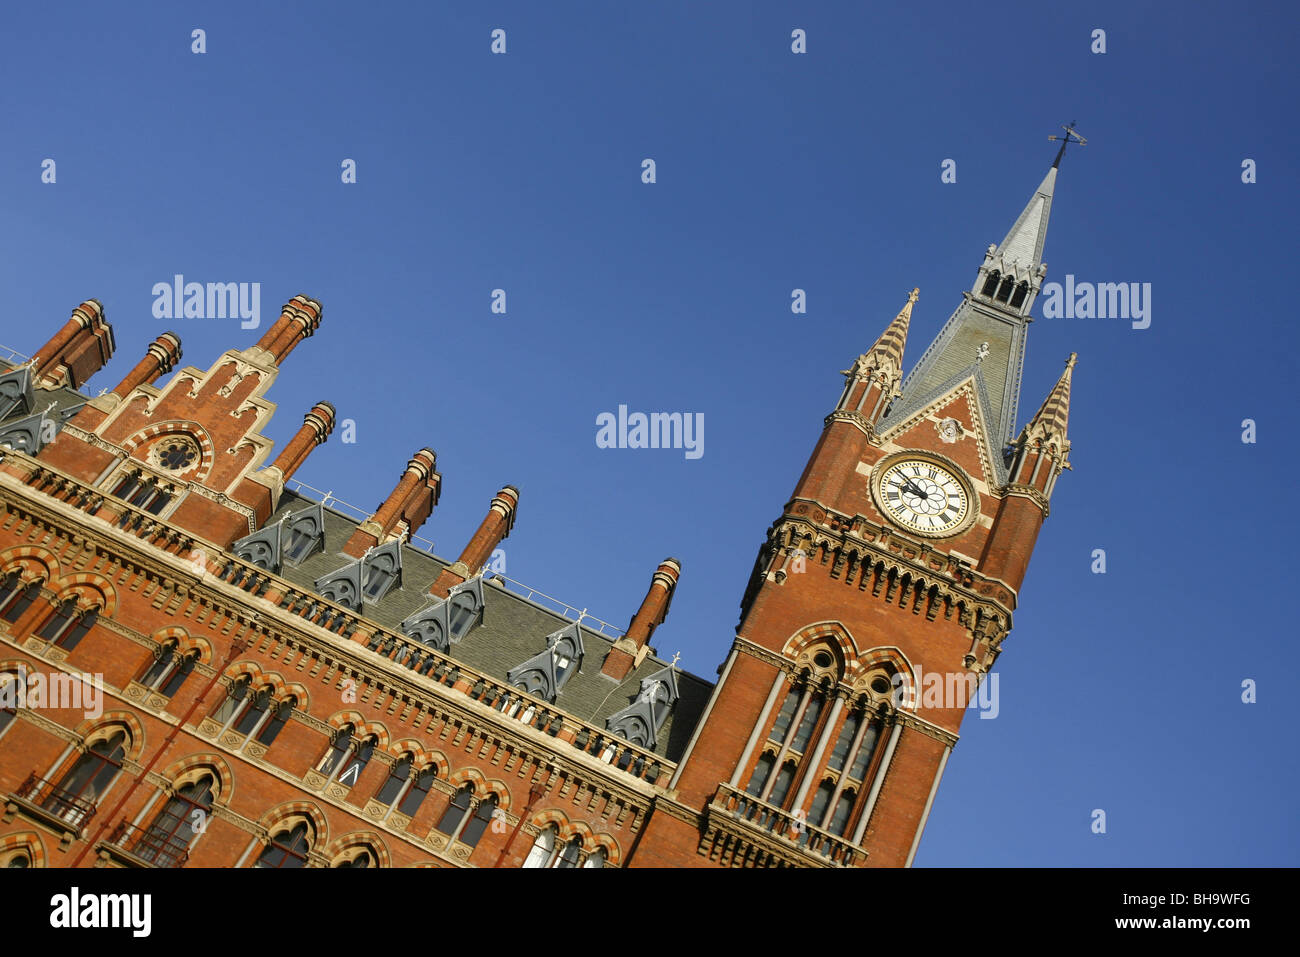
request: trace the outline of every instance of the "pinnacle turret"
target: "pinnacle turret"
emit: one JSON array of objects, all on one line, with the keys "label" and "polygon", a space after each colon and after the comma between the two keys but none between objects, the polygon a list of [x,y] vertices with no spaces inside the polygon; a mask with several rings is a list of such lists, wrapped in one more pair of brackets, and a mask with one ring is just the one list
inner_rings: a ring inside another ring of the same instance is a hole
[{"label": "pinnacle turret", "polygon": [[836,410],[855,412],[865,417],[873,425],[890,402],[899,395],[898,387],[902,379],[902,363],[913,307],[919,296],[919,289],[914,288],[900,311],[873,346],[856,360],[851,368],[841,373],[849,379]]}]

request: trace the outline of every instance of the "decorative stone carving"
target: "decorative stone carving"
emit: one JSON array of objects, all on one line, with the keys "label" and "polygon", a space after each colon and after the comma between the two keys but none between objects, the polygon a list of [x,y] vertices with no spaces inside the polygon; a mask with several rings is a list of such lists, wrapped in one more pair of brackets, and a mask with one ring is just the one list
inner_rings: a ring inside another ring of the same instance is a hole
[{"label": "decorative stone carving", "polygon": [[304,785],[309,788],[315,790],[319,790],[325,785],[327,780],[324,775],[314,769],[309,769],[305,774],[303,778]]},{"label": "decorative stone carving", "polygon": [[941,440],[948,444],[954,443],[964,436],[964,431],[958,421],[954,418],[949,417],[942,420],[936,424],[936,430]]}]

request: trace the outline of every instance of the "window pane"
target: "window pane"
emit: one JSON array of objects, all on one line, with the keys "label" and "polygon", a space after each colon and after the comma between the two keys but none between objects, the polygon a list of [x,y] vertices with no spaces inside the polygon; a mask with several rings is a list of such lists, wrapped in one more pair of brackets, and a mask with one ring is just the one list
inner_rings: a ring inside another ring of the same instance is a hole
[{"label": "window pane", "polygon": [[257,740],[261,743],[268,746],[274,741],[289,718],[295,705],[295,699],[291,697],[277,704],[273,715],[258,734]]},{"label": "window pane", "polygon": [[161,656],[154,661],[140,680],[141,684],[152,688],[168,670],[174,661],[176,653],[176,643],[169,643],[162,648]]},{"label": "window pane", "polygon": [[193,670],[197,655],[190,654],[181,658],[179,664],[165,682],[160,690],[162,694],[168,697],[173,697],[183,684],[187,677]]},{"label": "window pane", "polygon": [[436,770],[432,768],[426,768],[417,773],[415,780],[402,799],[399,808],[399,813],[413,817],[416,813],[426,797],[436,775]]},{"label": "window pane", "polygon": [[841,795],[836,804],[835,809],[826,829],[837,836],[843,836],[856,796],[856,792],[845,790]]},{"label": "window pane", "polygon": [[760,795],[770,773],[774,762],[774,756],[770,754],[764,754],[759,759],[746,789],[747,793],[756,797]]},{"label": "window pane", "polygon": [[823,700],[820,695],[814,695],[810,700],[798,728],[790,745],[793,750],[800,752],[804,750],[812,735],[822,709]]},{"label": "window pane", "polygon": [[240,679],[231,686],[226,698],[214,714],[214,719],[224,724],[230,720],[238,711],[248,693],[248,680]]},{"label": "window pane", "polygon": [[75,602],[67,599],[48,620],[39,633],[41,637],[47,640],[54,640],[61,635],[73,615],[75,608]]},{"label": "window pane", "polygon": [[472,595],[462,594],[452,599],[449,618],[449,627],[452,635],[458,638],[465,635],[475,619],[477,610],[475,601]]},{"label": "window pane", "polygon": [[880,725],[878,721],[872,721],[871,725],[865,731],[856,756],[849,772],[849,777],[861,781],[870,763],[879,735]]},{"label": "window pane", "polygon": [[410,775],[412,760],[408,757],[403,756],[396,764],[378,794],[377,799],[385,805],[391,805],[396,799]]},{"label": "window pane", "polygon": [[449,835],[454,833],[469,805],[471,792],[468,787],[461,787],[454,796],[452,801],[436,826],[437,831]]},{"label": "window pane", "polygon": [[851,713],[846,719],[828,760],[828,768],[839,772],[843,767],[861,722],[859,716],[855,713]]},{"label": "window pane", "polygon": [[798,705],[800,694],[797,689],[791,688],[788,692],[779,713],[769,738],[779,743],[783,742]]},{"label": "window pane", "polygon": [[820,827],[834,789],[833,782],[825,781],[818,787],[808,814],[808,823],[816,827]]},{"label": "window pane", "polygon": [[235,731],[240,734],[249,734],[265,714],[270,702],[270,690],[265,688],[254,694],[250,706],[244,711],[236,725]]},{"label": "window pane", "polygon": [[579,838],[575,838],[565,845],[555,865],[556,868],[572,868],[576,867],[580,854],[581,846]]},{"label": "window pane", "polygon": [[480,803],[474,815],[466,825],[460,837],[461,842],[471,847],[475,847],[490,821],[496,806],[496,800],[495,795],[490,795],[484,801]]},{"label": "window pane", "polygon": [[75,648],[97,619],[98,609],[92,609],[79,615],[75,615],[72,623],[56,641],[57,645],[69,651]]},{"label": "window pane", "polygon": [[522,867],[532,869],[544,867],[549,860],[554,847],[555,833],[554,828],[548,827],[539,834]]},{"label": "window pane", "polygon": [[782,806],[795,773],[795,765],[788,763],[782,766],[778,773],[773,789],[769,798],[770,803],[778,806]]}]

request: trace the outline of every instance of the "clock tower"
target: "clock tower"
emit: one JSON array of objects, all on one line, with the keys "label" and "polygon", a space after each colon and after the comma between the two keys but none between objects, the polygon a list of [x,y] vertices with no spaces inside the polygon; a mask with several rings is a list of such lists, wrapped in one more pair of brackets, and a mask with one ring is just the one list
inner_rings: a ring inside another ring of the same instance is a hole
[{"label": "clock tower", "polygon": [[699,838],[688,857],[675,857],[667,847],[686,848],[685,815],[655,815],[639,851],[642,864],[694,864],[703,857],[723,866],[906,866],[913,858],[968,703],[989,673],[1009,632],[1027,565],[1058,477],[1069,466],[1068,407],[1074,356],[1031,422],[1014,434],[1030,310],[1047,271],[1042,256],[1061,154],[1000,244],[988,246],[971,287],[905,380],[902,360],[919,291],[913,290],[879,339],[844,371],[845,385],[792,495],[766,536],[742,601],[736,638],[707,711],[671,783],[677,802],[698,812]]}]

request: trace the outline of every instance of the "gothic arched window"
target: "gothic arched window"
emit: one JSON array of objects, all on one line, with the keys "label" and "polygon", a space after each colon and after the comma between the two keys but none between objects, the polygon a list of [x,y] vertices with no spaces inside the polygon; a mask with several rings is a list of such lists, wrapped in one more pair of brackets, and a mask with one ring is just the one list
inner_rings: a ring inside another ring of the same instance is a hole
[{"label": "gothic arched window", "polygon": [[497,796],[489,793],[479,804],[473,815],[465,825],[459,839],[463,843],[472,848],[476,846],[479,840],[491,821],[497,806]]},{"label": "gothic arched window", "polygon": [[411,774],[413,762],[412,754],[405,753],[398,760],[376,796],[377,801],[391,807],[406,790]]},{"label": "gothic arched window", "polygon": [[76,599],[70,598],[65,600],[47,621],[40,631],[40,637],[52,642],[54,646],[69,651],[73,650],[97,620],[98,608],[78,609]]},{"label": "gothic arched window", "polygon": [[540,831],[528,855],[522,865],[523,868],[531,869],[544,868],[549,865],[555,848],[556,838],[556,831],[554,826],[549,826]]},{"label": "gothic arched window", "polygon": [[168,697],[174,696],[193,669],[198,657],[198,651],[192,651],[183,655],[179,653],[179,643],[174,639],[162,644],[154,661],[140,678],[139,683]]},{"label": "gothic arched window", "polygon": [[75,762],[44,801],[45,808],[56,812],[78,826],[87,815],[85,804],[94,805],[107,791],[121,771],[127,748],[130,743],[125,731],[119,729],[97,739]]},{"label": "gothic arched window", "polygon": [[257,868],[301,868],[306,866],[310,843],[307,823],[300,822],[290,829],[281,830],[272,836],[269,843],[253,866]]},{"label": "gothic arched window", "polygon": [[[3,609],[0,613],[0,617],[12,624],[17,622],[27,610],[40,593],[43,583],[39,580],[35,580],[23,587],[17,587],[22,584],[19,582],[5,595]],[[11,580],[17,581],[17,572],[10,576]]]},{"label": "gothic arched window", "polygon": [[0,673],[0,737],[16,718],[18,708],[25,701],[25,672],[21,670]]},{"label": "gothic arched window", "polygon": [[398,812],[409,817],[414,816],[427,796],[438,771],[435,767],[429,766],[416,772],[407,791],[398,804]]},{"label": "gothic arched window", "polygon": [[135,855],[160,867],[173,867],[184,863],[190,848],[206,828],[210,816],[213,799],[213,777],[205,775],[197,780],[179,788],[156,817],[144,835],[131,849]]},{"label": "gothic arched window", "polygon": [[473,789],[472,785],[466,784],[458,789],[435,827],[439,832],[449,835],[455,835],[472,801]]},{"label": "gothic arched window", "polygon": [[796,765],[792,760],[783,764],[777,773],[768,799],[769,803],[779,807],[783,805],[796,771]]}]

